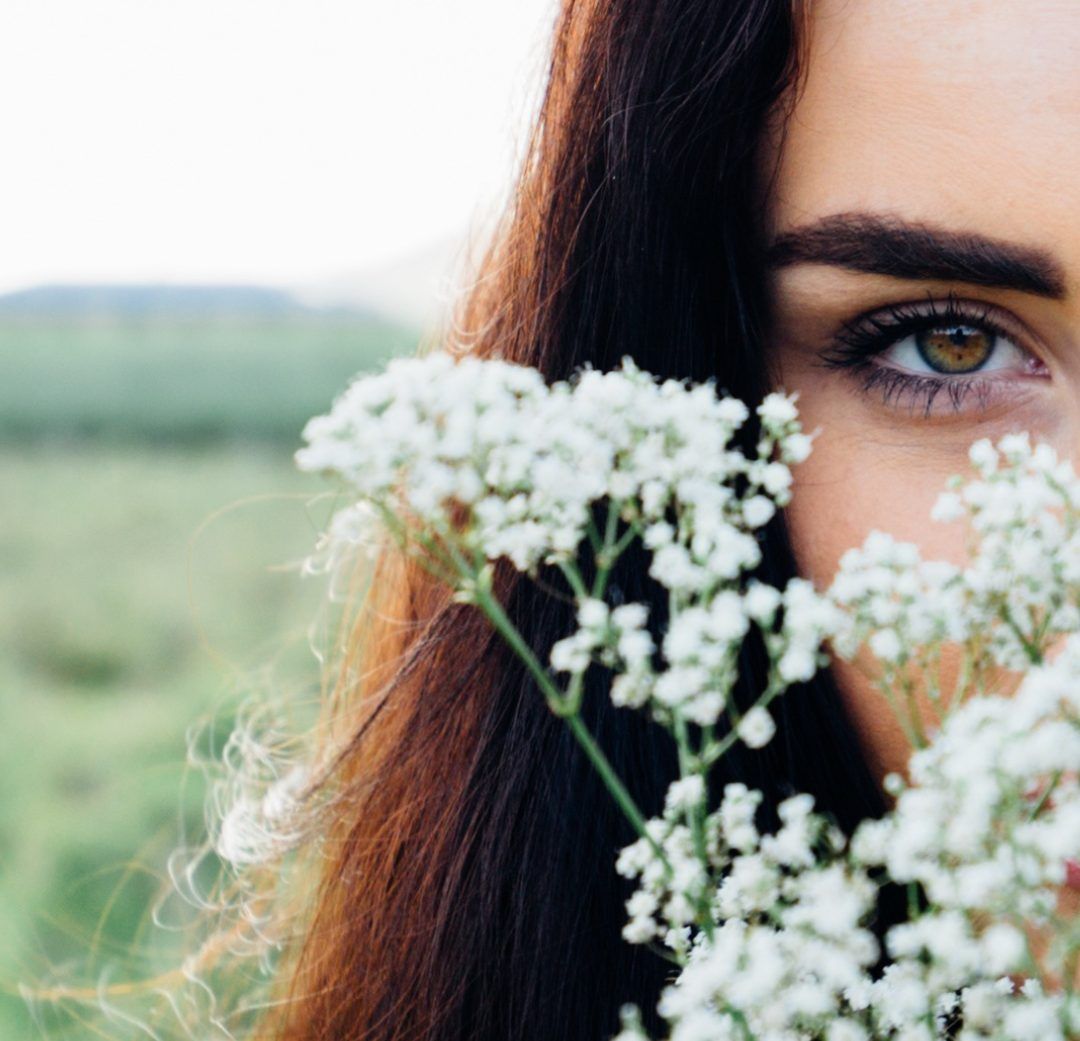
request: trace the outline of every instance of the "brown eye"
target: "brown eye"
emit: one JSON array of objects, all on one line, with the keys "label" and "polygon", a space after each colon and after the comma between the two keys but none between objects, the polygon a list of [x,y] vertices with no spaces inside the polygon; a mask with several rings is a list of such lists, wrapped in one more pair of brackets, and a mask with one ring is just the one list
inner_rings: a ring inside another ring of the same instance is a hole
[{"label": "brown eye", "polygon": [[949,373],[962,373],[972,372],[982,367],[993,353],[996,337],[992,332],[969,325],[958,324],[947,326],[938,326],[915,333],[915,342],[919,353],[925,362],[938,372]]}]

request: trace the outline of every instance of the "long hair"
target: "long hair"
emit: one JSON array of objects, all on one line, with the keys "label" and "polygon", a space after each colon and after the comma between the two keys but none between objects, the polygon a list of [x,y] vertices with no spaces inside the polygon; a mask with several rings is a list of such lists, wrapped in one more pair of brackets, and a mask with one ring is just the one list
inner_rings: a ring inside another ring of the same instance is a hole
[{"label": "long hair", "polygon": [[[599,1041],[617,1031],[619,1005],[634,1000],[650,1016],[668,970],[662,959],[621,939],[627,884],[613,871],[616,852],[634,837],[563,725],[476,609],[460,604],[413,564],[387,549],[379,562],[340,671],[335,707],[338,751],[327,781],[335,790],[311,915],[265,1035],[289,1041]],[[536,366],[550,379],[564,378],[584,362],[605,370],[627,355],[655,375],[715,380],[718,388],[753,402],[768,388],[760,174],[754,157],[764,129],[799,74],[795,0],[565,0],[556,26],[546,90],[511,202],[454,320],[448,347]],[[827,673],[783,696],[777,707],[778,734],[762,752],[735,751],[717,767],[717,782],[738,778],[764,790],[766,809],[794,790],[808,791],[845,829],[885,808],[832,679]],[[614,708],[599,687],[586,691],[585,719],[647,814],[658,812],[676,762],[659,729],[641,714]],[[541,656],[573,627],[572,606],[502,569],[497,588],[516,625]],[[653,602],[658,626],[664,617],[640,550],[621,559],[610,588],[615,597]],[[781,515],[766,531],[762,577],[781,585],[796,570]],[[747,641],[737,696],[744,704],[762,688],[767,661],[760,645]]]}]

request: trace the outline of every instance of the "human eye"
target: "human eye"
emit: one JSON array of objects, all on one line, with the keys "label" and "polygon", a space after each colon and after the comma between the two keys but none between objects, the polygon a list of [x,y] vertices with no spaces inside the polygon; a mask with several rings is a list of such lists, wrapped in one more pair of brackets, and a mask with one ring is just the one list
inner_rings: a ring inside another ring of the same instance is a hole
[{"label": "human eye", "polygon": [[844,323],[821,359],[827,367],[848,371],[859,383],[863,393],[879,395],[886,406],[922,411],[927,417],[943,409],[955,412],[980,411],[1027,384],[1032,378],[1047,379],[1050,375],[1045,363],[1022,343],[1022,334],[1009,327],[1013,324],[987,303],[960,300],[950,294],[946,299],[891,305]]}]

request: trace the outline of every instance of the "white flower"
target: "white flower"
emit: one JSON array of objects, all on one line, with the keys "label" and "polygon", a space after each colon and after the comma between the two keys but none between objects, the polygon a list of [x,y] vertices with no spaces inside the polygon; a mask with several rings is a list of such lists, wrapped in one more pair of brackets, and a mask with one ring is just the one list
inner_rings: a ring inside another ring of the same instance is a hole
[{"label": "white flower", "polygon": [[794,421],[797,417],[797,412],[794,401],[794,396],[789,396],[778,393],[769,393],[757,409],[759,415],[766,424],[776,427],[781,427]]},{"label": "white flower", "polygon": [[645,605],[638,603],[629,603],[614,608],[610,614],[612,624],[619,630],[633,630],[642,628],[647,622],[648,609]]},{"label": "white flower", "polygon": [[779,674],[784,681],[790,683],[805,681],[811,678],[817,670],[816,656],[807,648],[793,647],[784,653],[777,666]]},{"label": "white flower", "polygon": [[643,544],[649,549],[657,549],[662,546],[670,544],[674,538],[675,533],[672,525],[666,522],[655,522],[647,527],[643,536]]},{"label": "white flower", "polygon": [[996,468],[998,461],[997,452],[990,441],[984,438],[979,440],[972,444],[969,450],[969,458],[972,464],[985,475],[992,473]]},{"label": "white flower", "polygon": [[931,518],[941,522],[949,522],[957,520],[964,515],[963,501],[955,492],[944,492],[939,495],[931,512]]},{"label": "white flower", "polygon": [[780,592],[773,587],[758,581],[752,581],[749,586],[745,595],[745,609],[748,616],[762,625],[770,625],[782,598]]},{"label": "white flower", "polygon": [[749,748],[761,748],[771,740],[775,733],[775,725],[770,714],[764,707],[754,706],[740,720],[736,729],[740,738]]},{"label": "white flower", "polygon": [[792,475],[788,467],[781,463],[775,462],[767,465],[762,472],[761,477],[762,485],[770,495],[779,496],[788,491],[792,482]]},{"label": "white flower", "polygon": [[618,675],[613,679],[610,694],[613,704],[620,707],[640,708],[647,703],[653,691],[651,679],[648,675],[637,672],[626,672]]},{"label": "white flower", "polygon": [[746,500],[743,505],[743,514],[745,522],[749,528],[759,528],[766,524],[775,514],[775,505],[771,499],[762,495],[756,495]]},{"label": "white flower", "polygon": [[592,629],[600,629],[605,625],[608,619],[608,606],[604,601],[593,598],[585,598],[579,602],[577,614],[578,622],[583,628]]},{"label": "white flower", "polygon": [[639,917],[629,919],[622,929],[622,936],[630,944],[642,944],[647,943],[657,935],[657,927],[655,921],[650,917]]},{"label": "white flower", "polygon": [[810,435],[799,433],[795,433],[787,436],[782,444],[781,457],[784,462],[796,464],[805,461],[812,452],[812,439]]},{"label": "white flower", "polygon": [[669,786],[665,801],[665,805],[668,810],[674,812],[681,812],[691,809],[703,801],[706,793],[704,778],[699,774],[692,774],[672,782]]},{"label": "white flower", "polygon": [[881,629],[872,634],[869,641],[870,648],[878,658],[887,663],[894,663],[901,659],[904,652],[904,647],[897,633],[892,629]]},{"label": "white flower", "polygon": [[550,653],[550,660],[552,667],[559,672],[579,673],[585,671],[590,661],[590,644],[582,638],[582,634],[578,633],[557,641],[552,647]]},{"label": "white flower", "polygon": [[869,1035],[865,1027],[852,1019],[837,1019],[829,1023],[826,1041],[868,1041]]},{"label": "white flower", "polygon": [[1027,942],[1023,933],[1013,925],[1001,921],[990,926],[980,938],[983,955],[990,972],[1001,974],[1018,970],[1023,963],[1027,948]]}]

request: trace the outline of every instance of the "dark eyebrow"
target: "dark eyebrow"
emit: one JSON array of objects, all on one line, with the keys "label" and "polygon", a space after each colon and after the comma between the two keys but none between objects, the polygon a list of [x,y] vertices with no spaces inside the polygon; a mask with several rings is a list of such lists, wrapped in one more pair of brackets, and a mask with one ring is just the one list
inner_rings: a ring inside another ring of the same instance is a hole
[{"label": "dark eyebrow", "polygon": [[967,232],[952,231],[891,217],[856,212],[832,215],[778,236],[769,247],[765,256],[770,267],[780,267],[802,262],[819,263],[905,279],[946,280],[1019,291],[1060,300],[1066,296],[1066,279],[1059,261],[1044,251]]}]

